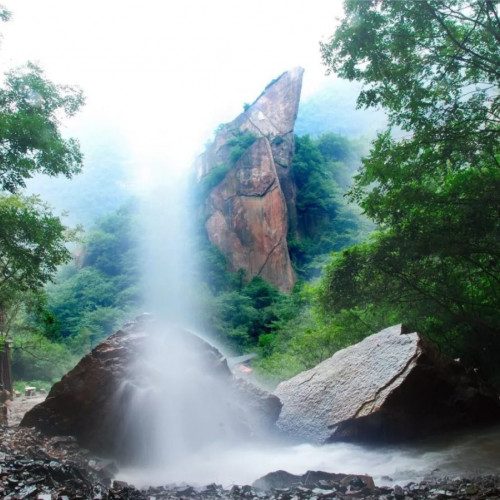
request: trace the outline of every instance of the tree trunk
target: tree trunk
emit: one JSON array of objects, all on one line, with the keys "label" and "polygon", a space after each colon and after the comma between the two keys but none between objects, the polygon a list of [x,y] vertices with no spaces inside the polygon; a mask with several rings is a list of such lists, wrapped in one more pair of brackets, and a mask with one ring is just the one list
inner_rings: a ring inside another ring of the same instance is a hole
[{"label": "tree trunk", "polygon": [[12,397],[13,393],[13,388],[11,368],[10,357],[10,341],[3,338],[0,353],[0,384],[2,384],[4,390],[8,391]]}]

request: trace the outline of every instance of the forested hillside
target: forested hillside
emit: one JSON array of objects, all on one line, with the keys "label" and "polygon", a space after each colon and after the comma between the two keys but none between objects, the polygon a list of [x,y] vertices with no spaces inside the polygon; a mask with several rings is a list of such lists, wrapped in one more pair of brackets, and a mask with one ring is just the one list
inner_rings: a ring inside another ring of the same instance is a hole
[{"label": "forested hillside", "polygon": [[[198,253],[191,258],[199,263],[201,272],[198,276],[199,285],[189,299],[197,308],[197,324],[217,342],[236,353],[259,350],[263,357],[263,370],[278,378],[296,372],[329,355],[348,342],[323,338],[323,332],[311,337],[308,330],[324,328],[319,317],[310,311],[309,292],[301,281],[317,276],[329,253],[360,241],[372,227],[345,203],[343,195],[359,162],[360,146],[357,141],[333,134],[326,134],[315,140],[305,137],[296,137],[297,153],[292,167],[299,187],[298,196],[299,218],[305,236],[299,241],[290,241],[292,259],[301,280],[291,295],[285,295],[259,277],[249,281],[243,273],[228,273],[226,259],[208,240],[201,218],[195,236]],[[70,363],[61,363],[60,359],[66,357],[72,360],[90,349],[130,318],[143,311],[143,286],[139,272],[141,266],[140,241],[141,230],[137,203],[130,202],[115,212],[98,220],[81,242],[74,262],[61,269],[56,282],[47,287],[34,311],[22,323],[29,321],[30,329],[22,334],[19,330],[14,337],[19,340],[19,346],[37,342],[47,362],[33,362],[33,369],[27,368],[30,363],[29,353],[14,350],[14,374],[19,377],[38,378],[59,376]],[[294,348],[289,352],[289,342],[293,339]],[[272,361],[264,361],[273,353]],[[195,191],[201,197],[205,191]]]},{"label": "forested hillside", "polygon": [[[243,270],[229,271],[227,259],[209,240],[200,206],[210,190],[219,185],[257,137],[241,133],[228,144],[226,161],[193,186],[189,202],[197,228],[194,262],[199,264],[198,284],[191,294],[199,327],[235,353],[258,352],[254,365],[260,376],[274,382],[308,369],[340,349],[384,327],[401,321],[436,341],[443,351],[467,361],[499,386],[500,324],[500,209],[499,81],[500,55],[500,23],[496,1],[431,0],[413,3],[354,0],[346,2],[346,16],[330,40],[321,46],[325,66],[347,82],[356,82],[359,107],[377,110],[366,128],[346,115],[348,98],[325,89],[305,102],[299,110],[290,175],[296,187],[296,222],[286,241],[298,283],[286,295],[258,276],[251,279]],[[36,173],[71,176],[81,170],[82,158],[77,143],[60,137],[53,113],[74,114],[83,102],[79,91],[56,86],[33,64],[21,72],[11,72],[0,92],[4,137],[0,198],[2,275],[0,284],[2,333],[13,338],[13,369],[16,377],[51,379],[61,375],[78,357],[144,307],[139,270],[141,265],[141,228],[136,201],[128,202],[120,187],[123,158],[112,150],[92,157],[88,185],[84,181],[71,202],[74,207],[90,204],[85,234],[70,230],[39,198],[22,195],[27,179]],[[93,202],[93,183],[99,183],[103,202]],[[42,107],[34,94],[18,91],[21,85],[43,94]],[[66,246],[70,240],[76,249],[73,262]],[[383,127],[370,147],[366,137]],[[28,141],[39,155],[28,154],[23,144]],[[40,134],[41,126],[53,132],[48,139]],[[57,275],[54,285],[46,284]]]},{"label": "forested hillside", "polygon": [[128,320],[141,312],[142,297],[139,282],[138,230],[135,221],[135,205],[130,203],[111,214],[97,221],[95,229],[89,232],[84,241],[80,241],[80,249],[72,262],[60,268],[55,282],[38,291],[18,310],[10,331],[13,341],[13,373],[15,378],[51,380],[64,374],[78,359]]},{"label": "forested hillside", "polygon": [[362,137],[370,140],[374,138],[377,132],[385,129],[387,122],[386,115],[382,110],[368,109],[357,106],[357,97],[361,88],[359,84],[331,76],[316,92],[301,100],[299,112],[295,126],[295,133],[300,136],[307,135],[317,139],[320,135],[332,132],[339,135],[350,137]]},{"label": "forested hillside", "polygon": [[[22,307],[12,325],[14,378],[51,380],[63,374],[82,355],[137,313],[143,311],[141,283],[139,273],[141,257],[139,247],[140,224],[137,201],[127,201],[127,161],[123,156],[123,143],[118,139],[103,134],[86,138],[85,171],[75,179],[49,179],[39,176],[29,181],[29,191],[42,193],[58,211],[67,210],[70,223],[84,224],[73,246],[74,260],[60,269],[55,282],[36,294],[36,300],[23,312]],[[315,139],[308,136],[296,137],[296,154],[294,162],[294,176],[299,187],[298,210],[301,239],[295,234],[289,234],[289,246],[293,264],[302,280],[317,277],[330,252],[360,241],[372,228],[369,222],[359,217],[359,211],[347,205],[343,196],[359,165],[360,158],[369,147],[366,139],[349,138],[335,133],[326,133]],[[280,326],[299,316],[302,306],[308,302],[301,292],[290,299],[259,278],[249,282],[244,275],[227,273],[225,258],[207,242],[205,231],[201,227],[197,237],[200,253],[193,259],[201,261],[203,272],[198,278],[201,284],[192,301],[203,309],[198,324],[236,353],[257,349],[261,343],[266,354],[271,352],[270,344]],[[334,107],[333,112],[339,116],[348,110]],[[195,189],[199,197],[210,187],[204,181],[202,193]],[[293,373],[306,365],[294,363]],[[223,175],[211,182],[220,182]],[[331,348],[326,350],[324,356],[332,352]]]},{"label": "forested hillside", "polygon": [[[327,267],[318,295],[323,310],[335,314],[346,310],[381,311],[432,337],[447,351],[477,367],[498,385],[500,378],[497,361],[500,350],[499,296],[500,190],[500,103],[499,99],[500,65],[500,26],[497,2],[449,0],[443,2],[375,2],[355,1],[346,3],[346,16],[330,42],[321,45],[325,65],[340,76],[365,84],[358,98],[359,105],[375,108],[383,107],[388,113],[390,129],[378,136],[349,195],[380,228],[367,242],[339,254]],[[393,127],[399,127],[405,133],[399,141],[390,134]]]}]

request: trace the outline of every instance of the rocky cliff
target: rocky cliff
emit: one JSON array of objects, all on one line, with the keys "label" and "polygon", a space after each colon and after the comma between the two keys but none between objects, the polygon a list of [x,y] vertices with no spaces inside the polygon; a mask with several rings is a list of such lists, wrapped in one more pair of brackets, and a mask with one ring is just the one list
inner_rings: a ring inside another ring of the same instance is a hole
[{"label": "rocky cliff", "polygon": [[303,69],[297,68],[285,73],[269,84],[257,100],[233,121],[220,127],[214,141],[199,158],[196,165],[199,183],[206,188],[203,210],[206,221],[205,225],[210,241],[222,251],[226,258],[231,271],[245,270],[247,279],[259,276],[286,292],[294,286],[295,278],[288,251],[287,234],[296,228],[295,187],[290,171],[294,152],[294,140],[293,129],[298,110],[302,81]]}]

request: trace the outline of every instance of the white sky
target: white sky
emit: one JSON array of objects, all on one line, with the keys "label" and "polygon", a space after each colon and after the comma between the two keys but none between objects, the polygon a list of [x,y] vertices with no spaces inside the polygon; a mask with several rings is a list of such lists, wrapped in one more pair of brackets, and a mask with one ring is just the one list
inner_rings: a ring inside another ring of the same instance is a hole
[{"label": "white sky", "polygon": [[232,119],[241,111],[244,102],[252,102],[268,82],[284,71],[298,65],[306,69],[303,97],[315,89],[325,78],[319,55],[319,41],[326,39],[333,33],[336,18],[341,14],[342,0],[179,0],[175,2],[168,0],[2,0],[6,7],[13,11],[13,20],[0,27],[4,37],[0,53],[2,70],[29,60],[40,63],[50,78],[58,83],[75,84],[83,89],[87,97],[85,109],[70,127],[70,131],[111,129],[123,134],[139,162],[162,163],[177,167],[189,163],[218,124]]}]

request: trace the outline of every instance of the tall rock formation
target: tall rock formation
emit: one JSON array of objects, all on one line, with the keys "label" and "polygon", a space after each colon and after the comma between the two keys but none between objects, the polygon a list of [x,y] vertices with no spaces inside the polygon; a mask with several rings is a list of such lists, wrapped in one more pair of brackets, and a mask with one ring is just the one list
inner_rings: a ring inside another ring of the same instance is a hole
[{"label": "tall rock formation", "polygon": [[288,251],[287,236],[289,230],[296,231],[295,186],[290,172],[294,151],[294,140],[293,129],[298,110],[303,72],[300,67],[285,73],[269,84],[257,100],[233,121],[221,127],[214,141],[199,158],[197,164],[198,179],[201,186],[205,186],[207,193],[203,208],[206,221],[205,225],[210,241],[222,251],[226,258],[231,271],[245,270],[248,279],[259,276],[286,292],[294,286],[295,278]]}]

